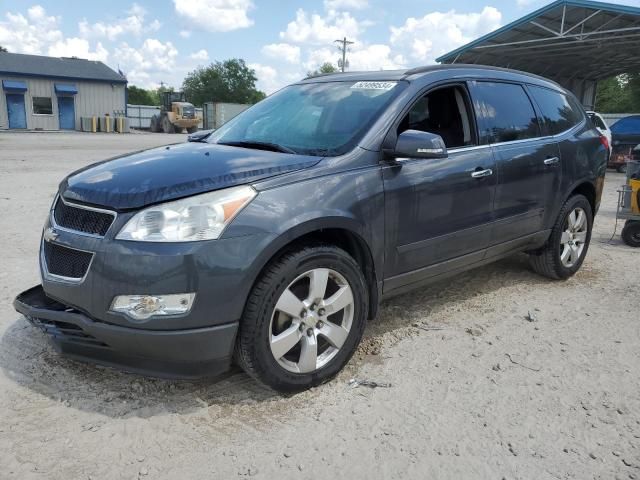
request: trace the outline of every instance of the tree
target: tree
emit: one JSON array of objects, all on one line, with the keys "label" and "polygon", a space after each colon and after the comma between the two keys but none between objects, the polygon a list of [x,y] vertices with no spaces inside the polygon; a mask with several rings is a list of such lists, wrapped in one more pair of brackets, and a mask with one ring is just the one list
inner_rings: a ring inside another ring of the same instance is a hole
[{"label": "tree", "polygon": [[334,73],[338,72],[338,69],[328,62],[323,63],[318,70],[310,71],[307,74],[308,77],[313,77],[325,74]]},{"label": "tree", "polygon": [[187,100],[200,107],[207,101],[237,103],[256,103],[265,97],[264,93],[256,89],[257,76],[254,70],[248,67],[242,59],[230,59],[223,62],[217,61],[206,67],[199,67],[195,70],[187,74],[182,86]]},{"label": "tree", "polygon": [[0,52],[8,52],[8,50],[4,47],[0,45]]},{"label": "tree", "polygon": [[159,105],[158,93],[152,90],[148,90],[132,85],[128,87],[128,103],[135,105]]},{"label": "tree", "polygon": [[603,113],[635,113],[640,111],[640,74],[625,74],[603,80],[598,82],[596,101],[596,110]]}]

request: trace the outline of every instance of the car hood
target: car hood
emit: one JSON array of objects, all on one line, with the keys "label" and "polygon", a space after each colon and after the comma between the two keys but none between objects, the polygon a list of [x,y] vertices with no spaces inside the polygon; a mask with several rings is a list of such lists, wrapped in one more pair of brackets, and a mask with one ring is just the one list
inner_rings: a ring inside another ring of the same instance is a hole
[{"label": "car hood", "polygon": [[118,210],[136,209],[144,206],[238,185],[251,183],[266,178],[314,166],[320,161],[321,157],[298,155],[203,143],[185,143],[152,149],[114,158],[88,166],[69,175],[60,185],[59,194],[68,200],[102,206]]}]

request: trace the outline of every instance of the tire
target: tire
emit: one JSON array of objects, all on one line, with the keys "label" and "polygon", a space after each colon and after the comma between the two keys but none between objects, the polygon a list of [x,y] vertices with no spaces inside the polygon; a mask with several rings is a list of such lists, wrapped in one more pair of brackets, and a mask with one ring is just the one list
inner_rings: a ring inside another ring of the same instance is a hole
[{"label": "tire", "polygon": [[174,127],[169,119],[170,118],[166,115],[162,117],[161,124],[163,132],[167,134],[173,133],[175,132]]},{"label": "tire", "polygon": [[[587,253],[591,237],[593,224],[593,215],[590,203],[584,195],[576,195],[569,198],[561,208],[546,245],[540,249],[530,253],[530,264],[535,272],[546,277],[557,280],[561,280],[569,278],[575,274],[581,266]],[[574,213],[580,211],[584,212],[584,232],[570,233],[571,228],[569,215],[572,215],[571,219],[575,221]],[[564,254],[568,247],[569,251],[568,259]]]},{"label": "tire", "polygon": [[624,164],[620,164],[617,168],[617,172],[622,173],[626,173],[627,169],[627,165],[625,162]]},{"label": "tire", "polygon": [[636,220],[627,220],[621,234],[623,240],[627,245],[632,247],[639,248],[640,246],[640,221]]},{"label": "tire", "polygon": [[174,125],[174,129],[175,133],[183,133],[184,130],[183,127],[175,126]]},{"label": "tire", "polygon": [[151,118],[150,123],[150,131],[154,133],[159,133],[160,131],[159,119],[157,115],[153,115]]},{"label": "tire", "polygon": [[[304,390],[328,381],[340,371],[354,353],[361,339],[366,323],[368,304],[368,292],[362,271],[353,258],[342,249],[326,245],[312,245],[290,251],[270,263],[254,286],[248,299],[240,325],[235,352],[236,361],[250,376],[279,392],[292,392]],[[312,282],[321,286],[324,271],[329,275],[325,291],[324,301],[319,301],[315,309],[309,303]],[[331,300],[347,292],[346,287],[350,288],[351,297],[352,303],[333,314],[329,313]],[[339,328],[340,341],[331,343],[325,333],[339,332],[333,328]],[[285,336],[290,337],[293,347],[275,346]],[[302,311],[295,317],[275,307],[284,304],[293,312]],[[306,351],[317,351],[317,357],[312,356],[313,363],[304,360],[310,356],[302,354]],[[278,348],[285,352],[282,356],[275,353]],[[319,272],[317,276],[304,276],[312,272]],[[293,298],[291,303],[283,301]]]},{"label": "tire", "polygon": [[192,126],[194,127],[188,127],[187,129],[187,133],[192,134],[197,132],[198,131],[198,127],[196,126]]}]

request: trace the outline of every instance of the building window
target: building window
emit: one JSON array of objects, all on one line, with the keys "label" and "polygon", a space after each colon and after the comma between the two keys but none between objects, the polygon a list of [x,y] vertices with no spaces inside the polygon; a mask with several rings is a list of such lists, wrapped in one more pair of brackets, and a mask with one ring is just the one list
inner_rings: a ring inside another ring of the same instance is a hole
[{"label": "building window", "polygon": [[33,115],[53,115],[52,105],[52,101],[50,97],[33,97]]}]

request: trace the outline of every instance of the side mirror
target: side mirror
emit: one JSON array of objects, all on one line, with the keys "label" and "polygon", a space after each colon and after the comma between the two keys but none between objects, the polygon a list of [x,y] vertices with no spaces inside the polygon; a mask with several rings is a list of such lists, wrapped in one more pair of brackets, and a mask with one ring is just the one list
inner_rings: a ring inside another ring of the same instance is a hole
[{"label": "side mirror", "polygon": [[425,159],[446,158],[448,154],[446,146],[442,138],[438,135],[433,133],[415,130],[406,130],[399,135],[397,139],[396,146],[393,152],[393,156],[397,158],[421,158]]}]

